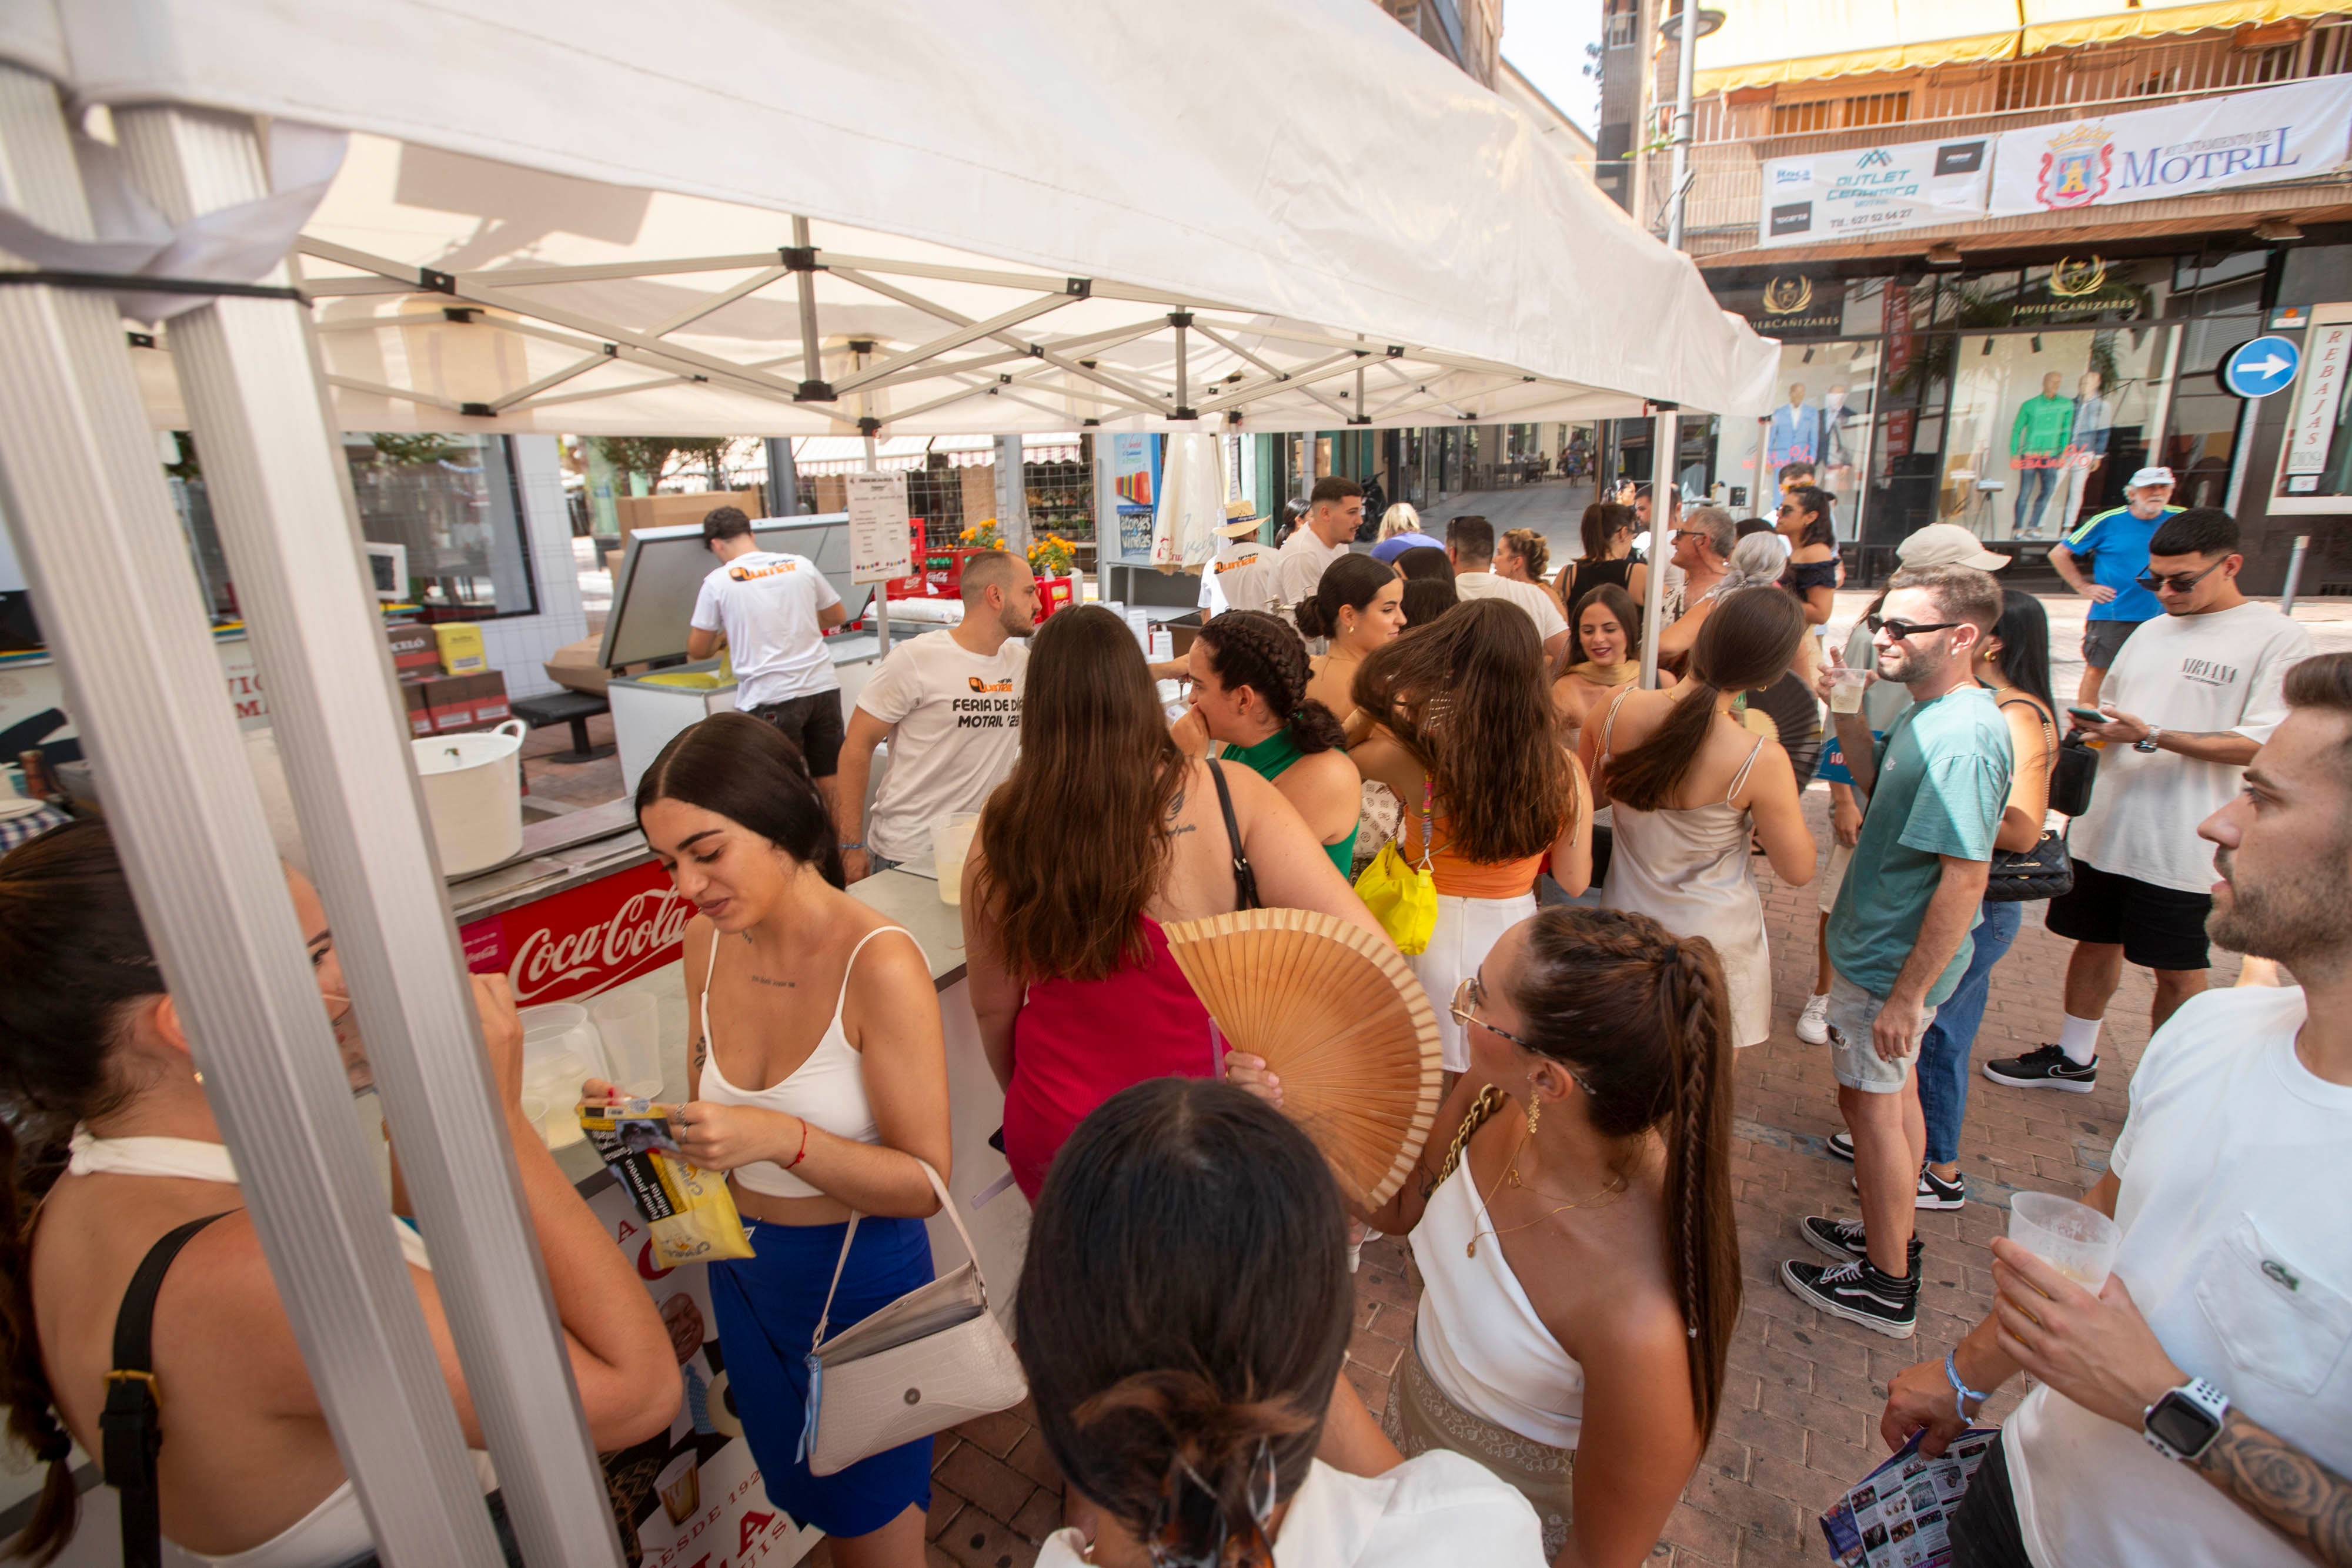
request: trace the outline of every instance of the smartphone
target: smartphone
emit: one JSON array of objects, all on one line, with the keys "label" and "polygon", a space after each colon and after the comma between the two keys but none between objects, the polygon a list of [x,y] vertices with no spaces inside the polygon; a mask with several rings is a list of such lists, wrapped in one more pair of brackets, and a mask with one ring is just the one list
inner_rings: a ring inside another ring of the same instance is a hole
[{"label": "smartphone", "polygon": [[2103,725],[2112,722],[2111,717],[2096,709],[2073,706],[2069,706],[2066,710],[2070,717],[2084,725]]}]

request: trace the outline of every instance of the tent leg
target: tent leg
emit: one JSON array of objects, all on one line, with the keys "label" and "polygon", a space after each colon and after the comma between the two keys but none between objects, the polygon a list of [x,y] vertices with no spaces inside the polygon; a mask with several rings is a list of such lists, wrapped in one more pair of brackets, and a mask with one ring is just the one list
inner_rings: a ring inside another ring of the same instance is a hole
[{"label": "tent leg", "polygon": [[[339,443],[310,356],[303,306],[289,301],[223,298],[173,320],[174,361],[215,499],[215,513],[270,701],[307,852],[328,911],[421,1226],[432,1245],[437,1287],[520,1542],[534,1563],[620,1566],[619,1542],[549,1291],[421,803],[339,458]],[[114,121],[133,178],[174,223],[268,193],[259,139],[250,118],[173,107],[123,110]],[[450,1485],[473,1487],[472,1467],[456,1453]],[[371,1459],[361,1458],[352,1476],[367,1499]],[[379,1531],[396,1516],[368,1500]],[[397,1278],[389,1286],[405,1303],[412,1291]],[[430,1393],[447,1408],[436,1372]]]},{"label": "tent leg", "polygon": [[765,443],[769,466],[769,504],[771,516],[787,517],[798,515],[797,479],[791,436],[767,438]]},{"label": "tent leg", "polygon": [[[205,1089],[237,1162],[249,1210],[331,1428],[389,1563],[496,1565],[501,1559],[429,1339],[396,1246],[231,711],[111,298],[33,286],[0,291],[0,497],[24,555],[40,618],[58,650],[71,708],[91,749],[110,824],[169,986],[205,1069]],[[92,227],[54,88],[28,73],[0,66],[0,179],[6,200],[54,232],[88,236]],[[320,419],[320,391],[308,379],[272,417]]]},{"label": "tent leg", "polygon": [[1024,558],[1033,536],[1027,511],[1024,444],[1021,434],[1000,435],[995,438],[995,489],[1003,548]]},{"label": "tent leg", "polygon": [[1678,456],[1678,416],[1673,404],[1657,404],[1654,419],[1653,476],[1651,483],[1652,516],[1643,612],[1641,684],[1643,689],[1655,689],[1658,685],[1658,646],[1662,627],[1665,568],[1671,549],[1671,528],[1673,466]]}]

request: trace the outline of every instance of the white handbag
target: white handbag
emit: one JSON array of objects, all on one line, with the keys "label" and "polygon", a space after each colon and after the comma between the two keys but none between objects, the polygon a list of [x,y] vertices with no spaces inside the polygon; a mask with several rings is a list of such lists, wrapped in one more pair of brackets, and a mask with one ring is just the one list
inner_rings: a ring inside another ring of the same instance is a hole
[{"label": "white handbag", "polygon": [[1007,1409],[1026,1397],[1026,1384],[1012,1345],[991,1311],[976,1253],[950,1193],[933,1167],[919,1159],[968,1254],[965,1265],[913,1291],[826,1342],[831,1306],[860,1219],[853,1214],[808,1358],[806,1416],[796,1458],[804,1458],[815,1476],[834,1475],[859,1460],[986,1414]]}]

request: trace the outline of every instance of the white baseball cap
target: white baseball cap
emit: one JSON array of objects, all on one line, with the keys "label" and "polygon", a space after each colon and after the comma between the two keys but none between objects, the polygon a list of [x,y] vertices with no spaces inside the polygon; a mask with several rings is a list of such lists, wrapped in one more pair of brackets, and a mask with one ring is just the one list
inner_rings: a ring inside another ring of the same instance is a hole
[{"label": "white baseball cap", "polygon": [[2011,557],[1985,549],[1977,536],[1966,528],[1955,524],[1940,523],[1925,526],[1902,540],[1897,548],[1898,561],[1905,568],[1919,568],[1942,565],[1960,565],[1988,571],[2000,570],[2011,562]]},{"label": "white baseball cap", "polygon": [[2137,488],[2152,486],[2172,486],[2176,482],[2174,475],[2168,466],[2147,466],[2136,471],[2126,483],[2126,488]]}]

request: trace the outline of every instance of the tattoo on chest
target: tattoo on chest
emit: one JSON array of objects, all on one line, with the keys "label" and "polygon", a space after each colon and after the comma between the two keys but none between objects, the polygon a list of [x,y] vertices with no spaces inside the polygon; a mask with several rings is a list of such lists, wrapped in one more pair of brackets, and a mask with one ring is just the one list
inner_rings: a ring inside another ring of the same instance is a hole
[{"label": "tattoo on chest", "polygon": [[793,980],[778,978],[753,974],[747,977],[755,985],[781,988],[797,988],[797,982]]}]

